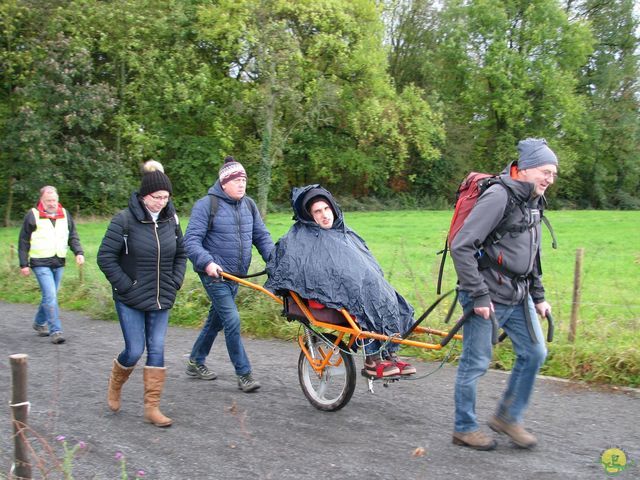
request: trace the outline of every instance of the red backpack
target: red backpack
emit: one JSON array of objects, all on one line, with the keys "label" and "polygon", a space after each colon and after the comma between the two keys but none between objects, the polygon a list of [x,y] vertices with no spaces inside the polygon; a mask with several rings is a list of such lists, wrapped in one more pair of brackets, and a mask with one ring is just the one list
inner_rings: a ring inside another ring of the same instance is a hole
[{"label": "red backpack", "polygon": [[[456,193],[456,201],[453,215],[443,250],[437,253],[443,255],[439,270],[437,285],[437,294],[441,294],[441,287],[446,256],[454,239],[481,195],[491,186],[495,184],[500,184],[506,189],[509,199],[502,218],[498,225],[491,235],[493,243],[497,243],[504,234],[512,229],[504,225],[504,220],[509,217],[514,207],[520,204],[511,189],[501,180],[499,175],[475,172],[470,172],[459,186]],[[558,248],[553,230],[543,213],[544,209],[540,208],[541,220],[546,224],[551,233],[553,241],[552,248]],[[540,201],[540,207],[544,204],[544,200]]]}]

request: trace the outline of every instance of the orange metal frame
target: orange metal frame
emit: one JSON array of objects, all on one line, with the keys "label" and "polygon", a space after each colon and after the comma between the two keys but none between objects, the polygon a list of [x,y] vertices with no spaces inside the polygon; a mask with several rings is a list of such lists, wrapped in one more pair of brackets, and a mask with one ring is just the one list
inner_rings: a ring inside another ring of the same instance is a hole
[{"label": "orange metal frame", "polygon": [[[421,348],[435,350],[439,350],[443,348],[439,343],[432,343],[379,334],[361,329],[354,318],[343,308],[338,311],[344,316],[347,325],[337,325],[320,321],[316,319],[299,295],[291,291],[291,296],[310,323],[315,327],[337,332],[337,338],[333,345],[337,346],[347,336],[347,343],[350,348],[358,339],[373,339]],[[298,340],[301,349],[316,372],[321,373],[327,365],[338,366],[342,360],[338,354],[336,363],[330,363],[333,355],[333,350],[326,352],[320,348],[319,349],[322,358],[312,358],[306,346],[303,335]],[[266,294],[282,306],[283,300],[263,287],[222,271],[221,275],[225,278]],[[411,333],[422,334],[430,334],[445,337],[449,332],[419,326]],[[453,338],[462,341],[462,335],[456,334]]]}]

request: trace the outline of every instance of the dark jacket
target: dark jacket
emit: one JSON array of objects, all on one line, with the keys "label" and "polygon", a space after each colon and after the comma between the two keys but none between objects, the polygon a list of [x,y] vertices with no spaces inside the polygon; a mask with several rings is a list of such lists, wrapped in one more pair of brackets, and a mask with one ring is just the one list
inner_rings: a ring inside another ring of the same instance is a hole
[{"label": "dark jacket", "polygon": [[[383,271],[360,236],[344,224],[342,212],[330,193],[317,185],[311,185],[293,190],[292,203],[296,222],[284,236],[278,240],[274,251],[267,264],[269,278],[264,287],[275,292],[294,291],[304,298],[315,300],[330,308],[343,308],[355,316],[363,329],[389,335],[405,332],[413,321],[413,308],[384,278]],[[317,193],[321,192],[329,201],[334,212],[334,222],[331,229],[324,229],[315,223],[304,207],[305,203]]]},{"label": "dark jacket", "polygon": [[136,192],[130,198],[128,208],[115,215],[110,224],[100,245],[97,257],[98,265],[112,286],[114,299],[132,308],[144,311],[150,311],[171,308],[183,281],[186,269],[186,255],[184,250],[182,233],[178,223],[174,207],[171,202],[161,211],[156,224],[139,198]]},{"label": "dark jacket", "polygon": [[[200,199],[194,204],[185,234],[185,250],[196,272],[204,272],[207,265],[213,262],[219,265],[224,271],[243,275],[247,273],[251,262],[252,252],[252,245],[255,245],[262,258],[266,261],[274,245],[270,235],[260,215],[254,215],[250,203],[250,199],[246,196],[239,200],[230,199],[217,180],[213,187],[209,188],[208,195]],[[209,195],[214,195],[218,197],[218,206],[213,223],[213,228],[209,229],[211,202]]]},{"label": "dark jacket", "polygon": [[[29,210],[25,216],[19,235],[19,246],[18,250],[20,267],[47,267],[56,268],[65,266],[65,258],[61,258],[56,256],[45,258],[29,258],[29,254],[31,243],[31,235],[36,229],[36,220],[34,216],[33,210]],[[69,237],[68,238],[68,244],[75,256],[84,255],[74,221],[68,211],[64,208],[65,218],[54,220],[51,222],[64,221],[68,222]]]},{"label": "dark jacket", "polygon": [[[539,207],[542,198],[535,196],[534,184],[515,180],[509,176],[509,166],[501,175],[501,179],[515,196],[516,202],[504,224],[522,226],[524,231],[505,234],[497,243],[486,241],[500,223],[506,210],[509,194],[503,185],[496,184],[488,188],[480,197],[455,238],[451,247],[451,253],[457,273],[460,289],[469,292],[474,301],[474,307],[488,307],[491,301],[511,305],[522,302],[528,289],[535,303],[544,301],[544,293],[539,266],[539,257],[541,230],[540,224],[541,218]],[[483,254],[494,261],[500,261],[501,267],[491,266],[491,261],[484,263],[486,259],[478,260],[478,247],[483,244]]]}]

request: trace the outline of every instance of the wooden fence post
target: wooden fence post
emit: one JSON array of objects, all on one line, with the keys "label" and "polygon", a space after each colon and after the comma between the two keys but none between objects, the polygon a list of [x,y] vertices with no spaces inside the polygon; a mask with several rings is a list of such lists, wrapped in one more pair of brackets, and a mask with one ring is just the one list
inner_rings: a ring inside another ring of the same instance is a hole
[{"label": "wooden fence post", "polygon": [[581,284],[582,264],[584,253],[584,248],[578,248],[576,251],[576,256],[574,274],[573,298],[569,331],[568,336],[568,341],[572,343],[575,341],[579,312],[581,292]]},{"label": "wooden fence post", "polygon": [[27,399],[27,363],[28,355],[24,354],[9,355],[12,375],[12,402],[11,402],[14,437],[14,478],[21,480],[32,478],[31,464],[29,460],[28,450],[28,442],[26,436],[27,420],[29,408],[29,403]]}]

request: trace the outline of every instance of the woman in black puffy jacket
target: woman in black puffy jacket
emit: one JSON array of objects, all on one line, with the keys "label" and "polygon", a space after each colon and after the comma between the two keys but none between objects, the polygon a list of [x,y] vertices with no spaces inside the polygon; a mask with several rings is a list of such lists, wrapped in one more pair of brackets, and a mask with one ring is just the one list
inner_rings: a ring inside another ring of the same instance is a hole
[{"label": "woman in black puffy jacket", "polygon": [[121,389],[147,347],[147,358],[143,373],[144,387],[144,417],[146,421],[160,427],[170,426],[172,421],[159,410],[160,399],[166,376],[164,361],[164,341],[168,324],[169,313],[185,275],[186,261],[182,235],[175,209],[171,201],[172,185],[159,162],[152,161],[145,163],[141,186],[138,192],[131,195],[128,207],[114,216],[101,243],[98,253],[98,265],[112,286],[114,300],[126,347],[114,360],[108,388],[108,405],[112,411],[119,411]]}]

